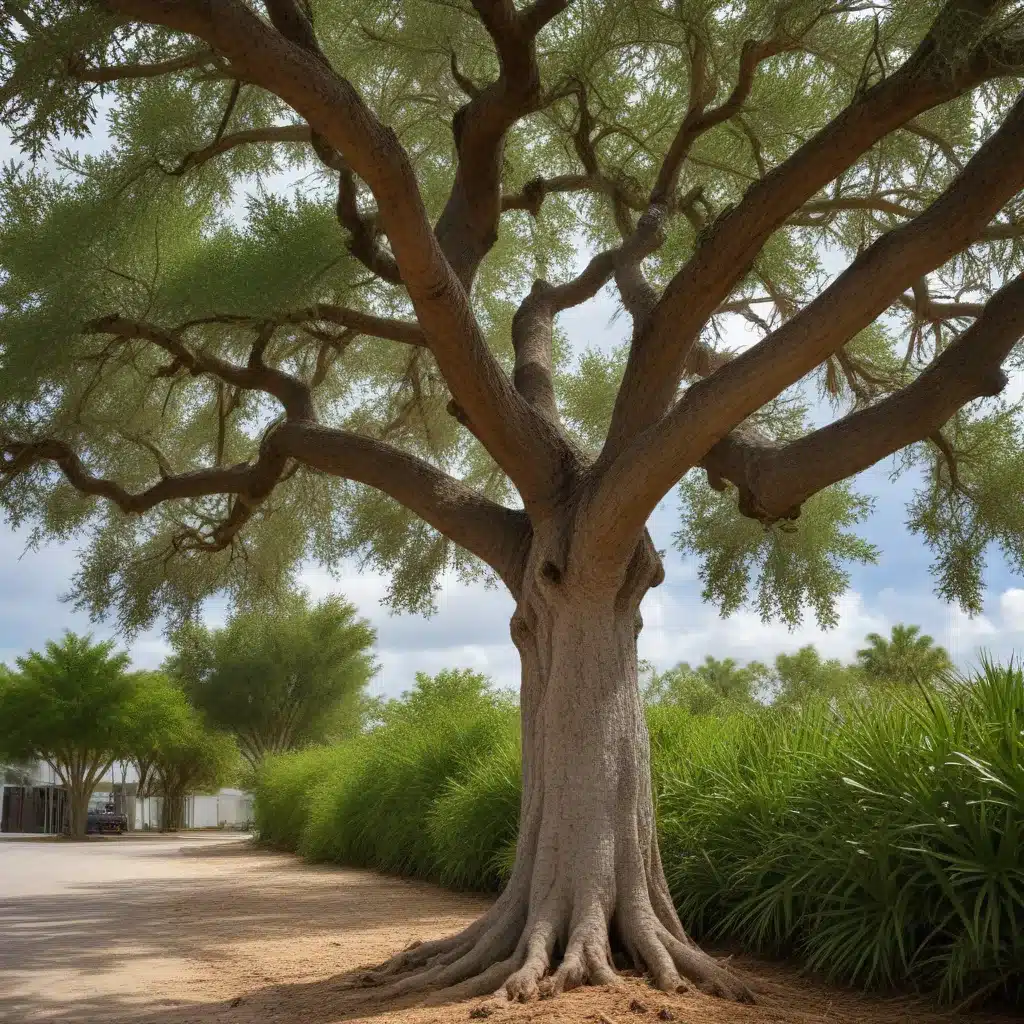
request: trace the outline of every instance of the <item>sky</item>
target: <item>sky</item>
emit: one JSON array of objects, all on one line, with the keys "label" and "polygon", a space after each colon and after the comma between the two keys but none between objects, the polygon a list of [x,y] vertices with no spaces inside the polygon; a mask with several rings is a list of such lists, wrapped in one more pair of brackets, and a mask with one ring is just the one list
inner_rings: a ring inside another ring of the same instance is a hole
[{"label": "sky", "polygon": [[[891,463],[881,463],[856,479],[857,490],[877,498],[875,513],[858,532],[882,551],[877,565],[851,567],[851,587],[839,603],[839,624],[829,631],[818,628],[811,613],[797,629],[761,622],[756,612],[745,609],[726,619],[702,602],[697,562],[672,550],[672,538],[679,520],[676,498],[671,495],[657,509],[649,525],[657,548],[667,551],[665,584],[648,594],[641,608],[645,625],[639,639],[639,655],[663,670],[681,661],[700,661],[707,655],[765,661],[813,642],[825,656],[851,660],[868,632],[887,633],[894,623],[915,623],[948,649],[957,665],[969,669],[983,649],[1001,659],[1024,649],[1024,580],[1011,574],[997,553],[990,558],[986,575],[987,597],[983,613],[972,619],[934,596],[928,548],[904,529],[906,503],[914,486],[911,478],[890,481]],[[315,598],[341,592],[377,630],[379,672],[370,687],[375,694],[396,696],[409,687],[417,670],[432,673],[447,667],[467,667],[488,673],[499,686],[518,685],[518,658],[508,633],[513,601],[504,591],[446,581],[438,597],[438,611],[434,616],[392,615],[381,603],[387,580],[347,564],[333,576],[312,565],[303,572],[301,582]],[[159,627],[128,641],[108,622],[92,622],[61,598],[69,590],[79,555],[76,543],[53,543],[29,550],[27,533],[0,521],[0,661],[9,662],[68,630],[91,632],[97,639],[112,637],[129,649],[136,667],[157,667],[169,649]],[[604,292],[597,300],[564,314],[560,322],[581,348],[591,345],[607,348],[621,341],[627,325]],[[0,162],[18,156],[5,132],[0,129]],[[92,140],[74,147],[81,151],[99,152],[106,142],[101,131]],[[224,605],[212,602],[207,613],[209,625],[224,621]]]}]

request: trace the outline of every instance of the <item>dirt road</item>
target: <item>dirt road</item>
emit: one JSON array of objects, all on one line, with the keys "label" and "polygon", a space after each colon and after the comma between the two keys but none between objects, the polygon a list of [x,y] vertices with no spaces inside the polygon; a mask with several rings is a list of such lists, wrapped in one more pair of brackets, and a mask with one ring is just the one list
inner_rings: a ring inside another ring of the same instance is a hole
[{"label": "dirt road", "polygon": [[[0,1021],[21,1024],[47,1021],[68,1024],[324,1024],[349,1020],[384,1024],[444,1024],[466,1021],[481,1001],[430,1007],[368,1002],[369,994],[342,991],[339,976],[357,967],[381,960],[414,939],[442,935],[468,922],[487,905],[487,900],[365,872],[308,866],[291,857],[256,850],[244,840],[217,838],[122,838],[81,843],[0,841]],[[495,1024],[613,1021],[617,1024],[659,1020],[658,1012],[667,1009],[680,1024],[788,1024],[878,1022],[928,1024],[948,1019],[901,1000],[875,1001],[810,985],[778,966],[746,962],[741,965],[768,983],[758,1006],[740,1007],[694,993],[667,997],[631,979],[621,991],[590,989],[570,993],[554,1001],[498,1009],[489,1019]],[[974,1024],[996,1017],[978,1015]]]}]

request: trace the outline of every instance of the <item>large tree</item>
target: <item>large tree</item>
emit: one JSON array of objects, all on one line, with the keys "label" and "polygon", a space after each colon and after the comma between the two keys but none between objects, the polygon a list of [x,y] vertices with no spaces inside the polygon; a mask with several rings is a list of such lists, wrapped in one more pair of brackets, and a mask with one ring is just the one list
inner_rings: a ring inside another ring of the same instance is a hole
[{"label": "large tree", "polygon": [[13,759],[46,761],[67,791],[67,827],[72,836],[80,838],[86,835],[88,803],[97,783],[132,743],[137,725],[135,701],[137,694],[135,679],[127,672],[128,655],[114,651],[112,643],[97,643],[69,632],[60,643],[49,642],[42,653],[34,651],[17,660],[17,671],[0,670],[0,749]]},{"label": "large tree", "polygon": [[[850,530],[870,505],[843,481],[896,452],[923,476],[908,521],[935,548],[939,592],[977,610],[984,552],[997,543],[1019,568],[1024,550],[1024,446],[1015,406],[998,398],[1021,359],[1024,150],[1024,18],[1019,0],[531,0],[262,0],[20,0],[3,4],[4,117],[24,151],[41,155],[60,133],[89,134],[102,95],[112,141],[103,156],[58,155],[56,169],[8,167],[2,182],[3,370],[0,398],[5,508],[55,535],[92,530],[76,590],[93,611],[116,610],[124,626],[185,616],[217,588],[252,602],[285,585],[307,553],[330,565],[349,554],[392,574],[392,604],[426,609],[442,571],[487,566],[516,599],[510,633],[522,656],[523,794],[516,868],[496,905],[464,932],[403,953],[374,976],[401,992],[438,985],[524,998],[585,981],[612,982],[612,943],[622,947],[667,990],[686,980],[743,999],[745,986],[687,939],[666,888],[656,842],[636,650],[640,600],[664,575],[645,525],[658,502],[682,479],[680,544],[700,557],[706,594],[729,612],[750,596],[763,615],[794,621],[808,605],[827,624],[847,579],[843,561],[875,556]],[[609,287],[632,328],[622,353],[573,350],[557,318]],[[307,170],[293,196],[252,188],[239,227],[237,190],[277,169]],[[738,317],[750,324],[737,353],[719,340]],[[809,416],[799,402],[818,385],[823,399]]]},{"label": "large tree", "polygon": [[232,616],[223,628],[212,630],[198,623],[187,623],[172,636],[173,655],[165,666],[169,674],[179,682],[191,703],[204,714],[211,725],[234,734],[244,757],[254,767],[266,756],[358,730],[365,688],[376,669],[370,652],[376,635],[367,622],[357,617],[354,605],[332,596],[311,607],[305,595],[289,595],[271,615],[261,608]]}]

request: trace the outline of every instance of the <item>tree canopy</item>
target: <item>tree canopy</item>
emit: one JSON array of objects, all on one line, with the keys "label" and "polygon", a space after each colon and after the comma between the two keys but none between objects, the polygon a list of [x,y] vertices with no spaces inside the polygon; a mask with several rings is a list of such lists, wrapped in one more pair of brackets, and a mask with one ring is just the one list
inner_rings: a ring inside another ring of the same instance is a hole
[{"label": "tree canopy", "polygon": [[213,727],[234,733],[244,757],[254,766],[268,754],[278,753],[313,742],[352,733],[359,728],[366,686],[375,670],[371,650],[376,634],[366,621],[358,618],[353,604],[332,596],[313,606],[304,594],[291,595],[271,615],[262,610],[234,614],[223,628],[213,630],[195,622],[185,625],[171,637],[174,653],[164,667]]},{"label": "tree canopy", "polygon": [[144,727],[137,707],[138,687],[135,678],[127,672],[128,654],[115,651],[112,642],[93,643],[91,638],[67,632],[60,643],[50,641],[42,652],[33,651],[17,661],[17,671],[0,670],[0,752],[15,760],[38,760],[48,762],[68,792],[71,833],[84,835],[86,806],[96,784],[114,761],[127,755]]},{"label": "tree canopy", "polygon": [[[827,624],[849,577],[843,563],[877,555],[854,531],[871,506],[843,480],[894,452],[922,478],[907,520],[934,550],[938,592],[973,611],[981,607],[984,560],[994,545],[1019,569],[1024,565],[1024,503],[1003,499],[1024,490],[1024,448],[1016,399],[997,397],[1021,363],[1020,83],[1024,60],[1021,4],[1007,0],[834,0],[675,0],[408,3],[270,2],[263,15],[241,0],[6,3],[0,53],[4,121],[31,163],[11,163],[0,181],[0,306],[3,323],[0,417],[6,513],[56,536],[85,535],[89,549],[74,589],[93,612],[114,608],[125,626],[151,623],[163,608],[180,618],[222,588],[243,602],[285,588],[308,553],[332,566],[351,554],[390,574],[395,607],[429,609],[442,570],[492,570],[516,587],[516,552],[534,514],[548,502],[561,467],[593,492],[593,553],[621,558],[657,501],[682,477],[680,546],[699,555],[706,596],[728,611],[751,599],[764,615],[798,621],[807,605]],[[632,323],[632,343],[609,353],[564,334],[557,316],[609,285]],[[103,122],[110,140],[101,156],[57,150],[63,139],[94,134]],[[302,176],[297,187],[274,187],[278,171]],[[841,416],[815,427],[829,403]]]},{"label": "tree canopy", "polygon": [[866,647],[857,652],[858,663],[865,674],[871,679],[905,684],[930,685],[940,681],[952,671],[953,666],[947,651],[936,644],[931,636],[922,633],[919,626],[897,624],[892,627],[890,639],[886,638],[877,633],[871,633],[866,638]]}]

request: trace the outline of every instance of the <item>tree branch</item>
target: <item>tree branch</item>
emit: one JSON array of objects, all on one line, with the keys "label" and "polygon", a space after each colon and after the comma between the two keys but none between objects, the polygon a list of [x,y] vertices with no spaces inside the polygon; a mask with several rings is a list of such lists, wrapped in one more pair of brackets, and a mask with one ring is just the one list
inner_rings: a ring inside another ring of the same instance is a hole
[{"label": "tree branch", "polygon": [[218,313],[185,322],[178,326],[176,333],[193,326],[212,323],[253,325],[268,322],[278,325],[322,322],[335,324],[358,333],[420,347],[428,347],[427,339],[419,325],[415,322],[379,316],[350,308],[327,303],[320,303],[309,307],[271,314],[265,317],[255,317],[243,314]]},{"label": "tree branch", "polygon": [[706,70],[702,44],[696,39],[693,44],[691,58],[690,102],[688,111],[661,165],[650,199],[651,204],[667,202],[674,193],[682,166],[693,145],[700,136],[739,113],[751,90],[756,69],[761,62],[791,47],[780,39],[748,40],[743,44],[737,82],[731,94],[718,106],[708,111],[707,106],[713,94],[713,88],[706,80]]},{"label": "tree branch", "polygon": [[546,24],[569,5],[570,0],[542,0],[519,12],[510,0],[473,0],[473,4],[497,51],[500,68],[499,79],[484,88],[456,113],[453,125],[458,159],[453,186],[436,228],[439,245],[463,286],[469,290],[481,261],[496,241],[502,205],[501,178],[505,137],[509,129],[521,118],[539,107],[541,100],[541,83],[535,48],[535,36]]},{"label": "tree branch", "polygon": [[217,60],[216,54],[208,48],[204,48],[159,62],[93,67],[87,66],[82,58],[75,54],[69,57],[67,63],[69,75],[79,81],[98,83],[106,83],[130,79],[145,79],[190,69],[203,67]]},{"label": "tree branch", "polygon": [[704,233],[692,258],[672,279],[643,333],[632,346],[602,459],[606,464],[636,436],[660,419],[673,401],[689,351],[715,308],[723,301],[746,272],[771,234],[822,188],[850,166],[877,141],[920,115],[990,78],[1020,72],[1004,62],[984,34],[987,16],[999,7],[999,0],[948,0],[921,44],[898,71],[858,96],[844,111],[765,177],[752,184],[739,204],[727,210]]},{"label": "tree branch", "polygon": [[86,325],[85,333],[110,334],[125,340],[139,339],[152,343],[172,356],[176,364],[194,374],[209,373],[228,383],[245,389],[262,391],[278,399],[290,419],[313,419],[313,410],[309,388],[301,381],[263,363],[262,354],[273,328],[272,321],[262,330],[254,345],[248,365],[243,367],[211,355],[191,351],[178,334],[146,323],[132,320],[114,314],[97,319]]},{"label": "tree branch", "polygon": [[998,129],[980,149],[945,193],[917,219],[882,236],[817,298],[768,337],[689,389],[668,416],[643,434],[615,460],[602,479],[594,508],[599,550],[609,552],[636,539],[653,507],[674,483],[734,427],[811,370],[899,299],[904,289],[972,243],[996,213],[1024,185],[1024,95]]},{"label": "tree branch", "polygon": [[275,125],[257,129],[249,129],[223,135],[214,142],[198,150],[185,154],[173,169],[163,169],[170,175],[181,176],[214,158],[242,145],[270,143],[307,143],[311,141],[311,131],[308,125]]},{"label": "tree branch", "polygon": [[[196,35],[229,60],[231,73],[268,90],[293,107],[370,188],[377,201],[378,214],[419,321],[451,393],[479,439],[520,490],[526,502],[543,501],[553,492],[565,455],[564,440],[517,393],[485,341],[460,280],[449,263],[429,221],[411,162],[392,130],[381,124],[350,83],[332,70],[318,50],[290,40],[239,0],[107,0],[108,7],[129,17]],[[282,2],[281,17],[291,17],[295,5]],[[481,118],[481,125],[494,132],[489,118]],[[300,13],[295,32],[305,33]],[[495,191],[494,206],[500,206],[500,197]]]},{"label": "tree branch", "polygon": [[0,474],[10,478],[28,471],[40,463],[51,462],[61,470],[68,482],[80,492],[111,501],[127,514],[141,515],[164,502],[222,494],[238,496],[228,520],[202,546],[208,549],[222,549],[281,480],[289,460],[337,476],[362,483],[387,493],[458,545],[490,564],[515,593],[530,529],[526,515],[495,504],[428,463],[375,439],[298,420],[281,423],[267,434],[256,462],[165,477],[142,492],[132,493],[114,481],[93,475],[67,444],[54,438],[26,442],[0,437]]},{"label": "tree branch", "polygon": [[[961,335],[908,386],[870,406],[785,445],[769,446],[734,432],[714,446],[701,463],[710,475],[732,482],[740,490],[740,506],[744,514],[765,522],[797,517],[802,503],[824,488],[856,474],[905,447],[936,436],[944,423],[972,400],[999,395],[1008,380],[1000,366],[1024,335],[1024,275],[1019,275],[989,299],[977,321]],[[948,445],[936,442],[948,457]]]},{"label": "tree branch", "polygon": [[286,423],[279,428],[279,442],[292,458],[311,468],[368,485],[388,494],[451,540],[483,560],[497,572],[514,593],[518,592],[521,563],[530,528],[526,514],[508,509],[492,502],[430,464],[383,442],[350,432],[308,423]]}]

